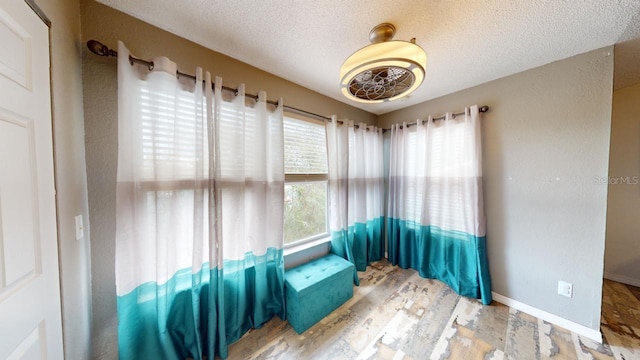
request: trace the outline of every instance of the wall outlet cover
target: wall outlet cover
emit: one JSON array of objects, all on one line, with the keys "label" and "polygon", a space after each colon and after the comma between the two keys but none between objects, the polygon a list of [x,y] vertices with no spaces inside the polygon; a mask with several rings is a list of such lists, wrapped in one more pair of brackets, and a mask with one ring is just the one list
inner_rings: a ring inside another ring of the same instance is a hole
[{"label": "wall outlet cover", "polygon": [[559,281],[558,284],[558,294],[569,298],[572,298],[573,292],[573,285],[570,283],[563,281]]}]

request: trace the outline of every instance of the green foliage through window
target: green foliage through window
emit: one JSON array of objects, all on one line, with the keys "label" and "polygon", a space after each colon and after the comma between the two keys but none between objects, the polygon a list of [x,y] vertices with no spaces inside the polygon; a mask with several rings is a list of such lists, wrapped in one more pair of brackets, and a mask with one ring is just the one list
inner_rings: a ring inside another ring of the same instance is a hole
[{"label": "green foliage through window", "polygon": [[284,117],[284,153],[285,175],[284,222],[284,244],[290,244],[303,240],[321,237],[328,233],[327,214],[327,155],[325,126],[321,123]]},{"label": "green foliage through window", "polygon": [[285,238],[283,243],[288,244],[300,240],[327,233],[327,184],[324,180],[319,182],[291,183],[285,185],[284,229]]}]

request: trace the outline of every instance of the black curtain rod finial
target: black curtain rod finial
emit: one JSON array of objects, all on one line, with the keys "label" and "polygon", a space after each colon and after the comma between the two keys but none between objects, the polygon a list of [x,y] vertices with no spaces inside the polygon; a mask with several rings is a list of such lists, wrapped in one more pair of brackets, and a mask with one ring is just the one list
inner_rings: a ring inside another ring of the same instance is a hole
[{"label": "black curtain rod finial", "polygon": [[111,49],[97,40],[91,40],[87,41],[87,46],[91,52],[92,52],[97,55],[102,56],[110,56],[117,57],[117,51]]}]

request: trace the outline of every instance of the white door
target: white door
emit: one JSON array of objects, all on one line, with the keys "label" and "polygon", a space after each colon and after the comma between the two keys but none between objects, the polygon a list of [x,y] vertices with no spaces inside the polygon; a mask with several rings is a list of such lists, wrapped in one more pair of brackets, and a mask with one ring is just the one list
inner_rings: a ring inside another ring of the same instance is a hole
[{"label": "white door", "polygon": [[23,0],[0,0],[0,359],[59,359],[63,358],[54,181],[49,64],[49,29]]}]

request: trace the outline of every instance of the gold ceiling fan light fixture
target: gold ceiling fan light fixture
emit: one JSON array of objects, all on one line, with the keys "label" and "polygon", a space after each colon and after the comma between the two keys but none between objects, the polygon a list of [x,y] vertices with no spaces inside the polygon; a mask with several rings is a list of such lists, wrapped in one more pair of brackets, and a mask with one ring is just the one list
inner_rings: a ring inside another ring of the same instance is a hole
[{"label": "gold ceiling fan light fixture", "polygon": [[409,41],[392,40],[396,30],[395,26],[389,23],[383,23],[374,27],[369,34],[371,44],[357,51],[344,61],[340,72],[341,90],[346,97],[352,100],[365,103],[378,103],[390,101],[406,96],[418,88],[424,80],[427,59],[425,51],[419,46],[415,44],[415,37]]}]

